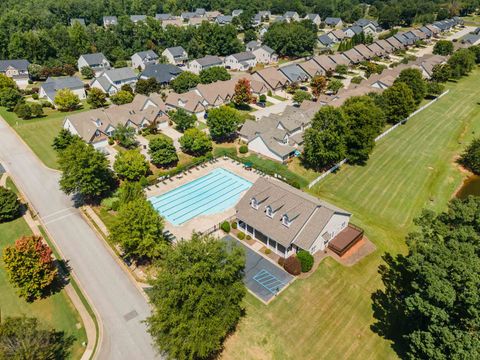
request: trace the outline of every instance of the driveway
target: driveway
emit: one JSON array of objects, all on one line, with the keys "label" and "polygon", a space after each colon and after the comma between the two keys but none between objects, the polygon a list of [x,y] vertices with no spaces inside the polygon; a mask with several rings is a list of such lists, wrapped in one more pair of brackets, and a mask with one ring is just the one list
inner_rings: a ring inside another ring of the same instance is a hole
[{"label": "driveway", "polygon": [[128,274],[121,268],[103,242],[85,221],[78,210],[74,208],[72,199],[64,194],[58,187],[59,173],[46,168],[32,152],[18,137],[2,118],[0,118],[0,160],[29,201],[38,213],[59,249],[71,267],[87,297],[97,313],[103,332],[103,340],[99,345],[98,359],[153,359],[157,357],[145,325],[142,321],[150,315],[151,309],[147,301]]},{"label": "driveway", "polygon": [[172,139],[174,143],[175,148],[179,151],[182,149],[178,140],[182,135],[183,134],[179,132],[172,127],[168,126],[169,127],[163,128],[162,127],[161,132]]},{"label": "driveway", "polygon": [[275,297],[279,291],[283,290],[294,278],[294,277],[281,268],[259,254],[243,243],[228,235],[222,239],[227,242],[230,246],[234,244],[241,246],[245,249],[246,259],[244,282],[246,287],[256,296],[266,303],[267,303]]},{"label": "driveway", "polygon": [[276,104],[267,107],[250,113],[255,116],[256,120],[258,120],[262,118],[262,117],[266,117],[270,115],[271,114],[279,114],[283,112],[287,106],[293,105],[293,101],[291,100],[287,100],[285,101],[276,103]]},{"label": "driveway", "polygon": [[[475,27],[471,26],[467,26],[464,28],[459,30],[459,31],[445,37],[446,40],[450,40],[451,41],[455,39],[458,39],[469,33],[474,30],[475,30]],[[424,48],[420,48],[414,55],[418,57],[420,57],[427,54],[431,54],[433,51],[434,44],[432,44]]]}]

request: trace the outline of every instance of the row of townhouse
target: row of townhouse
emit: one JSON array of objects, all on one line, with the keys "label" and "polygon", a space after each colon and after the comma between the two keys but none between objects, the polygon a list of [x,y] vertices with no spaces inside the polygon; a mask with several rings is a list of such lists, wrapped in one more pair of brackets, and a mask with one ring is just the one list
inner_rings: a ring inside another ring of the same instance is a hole
[{"label": "row of townhouse", "polygon": [[[229,103],[233,98],[235,91],[235,86],[239,79],[233,79],[225,81],[219,81],[209,84],[200,84],[190,91],[180,94],[173,92],[169,93],[165,101],[167,110],[182,109],[191,114],[195,114],[199,118],[203,117],[208,109],[220,106]],[[256,80],[251,75],[247,74],[242,79],[247,79],[250,83],[253,95],[259,96],[268,92],[268,88],[264,82]]]},{"label": "row of townhouse", "polygon": [[[349,98],[353,96],[361,96],[370,93],[380,93],[392,85],[403,69],[413,67],[421,70],[423,75],[427,78],[431,76],[434,66],[446,62],[446,57],[438,55],[425,55],[408,64],[402,64],[394,68],[384,70],[381,74],[373,75],[360,84],[341,90],[336,95],[321,95],[316,102],[310,101],[303,102],[299,107],[287,106],[282,114],[272,114],[255,121],[248,119],[239,131],[239,138],[247,144],[250,151],[253,151],[269,158],[283,163],[292,157],[297,156],[303,151],[303,137],[305,130],[309,128],[311,120],[320,107],[327,105],[339,107]],[[288,82],[287,78],[281,70],[276,72],[270,67],[268,80],[270,84]]]},{"label": "row of townhouse", "polygon": [[139,131],[147,127],[154,127],[161,129],[168,126],[168,117],[165,104],[159,94],[151,94],[150,96],[136,95],[132,103],[121,105],[112,105],[107,108],[100,108],[79,113],[66,115],[63,122],[63,128],[80,137],[86,142],[93,145],[97,149],[101,149],[108,145],[108,139],[120,125],[127,126]]}]

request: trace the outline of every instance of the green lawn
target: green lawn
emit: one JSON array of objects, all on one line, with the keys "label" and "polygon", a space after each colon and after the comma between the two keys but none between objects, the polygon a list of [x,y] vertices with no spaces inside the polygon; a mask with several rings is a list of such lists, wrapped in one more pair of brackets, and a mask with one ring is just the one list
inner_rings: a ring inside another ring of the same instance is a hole
[{"label": "green lawn", "polygon": [[[51,146],[54,138],[61,129],[64,117],[67,113],[61,112],[47,108],[44,109],[46,117],[24,120],[18,118],[15,113],[9,112],[4,108],[0,106],[0,114],[19,135],[42,161],[48,167],[56,169],[58,168],[56,153]],[[84,105],[83,109],[68,114],[85,111],[88,107]]]},{"label": "green lawn", "polygon": [[270,305],[265,306],[248,294],[246,301],[246,316],[240,324],[238,330],[227,342],[223,355],[224,359],[374,359],[393,359],[397,358],[389,343],[370,330],[373,321],[370,296],[381,284],[377,271],[382,255],[386,250],[395,253],[405,251],[404,236],[413,228],[412,221],[425,207],[436,210],[444,209],[455,190],[462,183],[462,175],[455,166],[454,159],[474,134],[480,132],[480,107],[478,103],[480,96],[480,71],[476,70],[472,75],[456,84],[447,84],[452,90],[449,94],[379,142],[366,166],[362,167],[346,167],[318,184],[312,192],[327,200],[352,212],[354,223],[363,227],[370,240],[374,242],[378,250],[351,268],[342,267],[331,259],[326,259],[309,279],[296,281]]},{"label": "green lawn", "polygon": [[[72,349],[72,359],[80,359],[83,352],[84,348],[81,344],[86,341],[86,335],[83,326],[79,329],[76,328],[77,323],[82,324],[79,316],[66,294],[62,291],[51,296],[46,299],[38,300],[32,303],[28,303],[18,297],[14,287],[10,285],[7,275],[4,270],[3,263],[0,258],[0,308],[2,317],[26,315],[39,318],[41,322],[48,327],[52,327],[58,330],[62,330],[76,338],[74,346]],[[31,231],[26,222],[21,218],[10,222],[0,224],[0,253],[6,245],[13,244],[16,239],[23,235],[30,235]]]}]

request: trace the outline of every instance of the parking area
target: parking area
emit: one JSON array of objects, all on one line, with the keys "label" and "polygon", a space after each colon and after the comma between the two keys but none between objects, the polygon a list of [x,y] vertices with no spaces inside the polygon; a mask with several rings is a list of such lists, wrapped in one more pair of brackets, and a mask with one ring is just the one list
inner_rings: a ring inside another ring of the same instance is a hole
[{"label": "parking area", "polygon": [[293,281],[294,277],[281,268],[265,258],[241,242],[230,236],[227,236],[222,239],[233,246],[235,244],[243,247],[245,249],[246,259],[244,282],[248,290],[265,303],[269,302],[281,291]]}]

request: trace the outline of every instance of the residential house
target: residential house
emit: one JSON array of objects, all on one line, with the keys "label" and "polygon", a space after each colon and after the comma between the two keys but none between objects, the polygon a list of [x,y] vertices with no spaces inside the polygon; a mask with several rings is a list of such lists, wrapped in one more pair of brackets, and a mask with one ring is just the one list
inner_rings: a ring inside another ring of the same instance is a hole
[{"label": "residential house", "polygon": [[188,20],[188,25],[191,26],[200,26],[203,21],[207,21],[208,20],[202,17],[196,16],[197,17],[193,17]]},{"label": "residential house", "polygon": [[323,34],[318,37],[318,43],[320,47],[327,48],[331,48],[334,44],[335,42],[332,40],[333,39],[326,34]]},{"label": "residential house", "polygon": [[132,103],[121,105],[111,105],[110,107],[91,110],[75,114],[67,114],[63,123],[63,128],[80,137],[88,143],[93,145],[96,149],[100,149],[108,145],[108,138],[112,136],[117,128],[121,125],[133,128],[138,131],[148,127],[153,127],[160,129],[164,128],[168,126],[168,117],[165,104],[162,100],[160,94],[153,94],[147,97],[143,95],[136,95]]},{"label": "residential house", "polygon": [[362,61],[366,60],[364,56],[363,56],[354,48],[353,48],[343,52],[343,55],[349,59],[352,64],[357,64],[361,62]]},{"label": "residential house", "polygon": [[225,66],[223,61],[220,57],[216,56],[207,55],[205,57],[193,60],[189,63],[188,67],[190,71],[196,74],[198,74],[203,70],[213,67],[217,66],[221,67]]},{"label": "residential house", "polygon": [[432,24],[428,24],[424,26],[431,32],[433,37],[437,37],[440,34],[441,30],[436,26]]},{"label": "residential house", "polygon": [[331,244],[338,245],[342,248],[351,247],[363,237],[363,231],[359,237],[349,233],[351,213],[332,205],[280,181],[275,179],[259,178],[235,206],[238,228],[261,242],[269,249],[281,257],[286,258],[301,250],[305,250],[312,254],[325,250]]},{"label": "residential house", "polygon": [[343,34],[344,33],[346,38],[352,38],[356,35],[360,35],[363,31],[363,28],[357,25],[353,25],[343,30]]},{"label": "residential house", "polygon": [[390,54],[394,52],[395,50],[395,48],[389,43],[385,40],[383,38],[382,40],[378,40],[374,43],[381,48],[388,54]]},{"label": "residential house", "polygon": [[193,12],[184,12],[180,14],[181,19],[185,22],[187,22],[192,18],[197,17],[197,15]]},{"label": "residential house", "polygon": [[375,54],[364,44],[357,44],[353,49],[360,53],[363,57],[364,59],[369,60],[375,57]]},{"label": "residential house", "polygon": [[102,53],[95,53],[91,54],[84,54],[80,56],[77,62],[77,66],[79,71],[84,67],[90,67],[94,72],[96,77],[103,72],[111,67],[110,63]]},{"label": "residential house", "polygon": [[207,101],[199,94],[195,90],[191,90],[185,93],[179,94],[172,92],[167,95],[165,102],[167,111],[178,109],[182,109],[191,114],[195,114],[199,118],[204,116],[206,109],[208,105]]},{"label": "residential house", "polygon": [[252,17],[252,25],[253,27],[257,27],[261,25],[262,23],[262,19],[261,17],[258,13],[256,14]]},{"label": "residential house", "polygon": [[326,75],[329,72],[334,72],[337,65],[328,55],[317,55],[319,56],[315,56],[311,59],[313,60],[318,64],[323,71],[322,75]]},{"label": "residential house", "polygon": [[298,13],[294,11],[287,11],[283,16],[283,19],[284,17],[285,21],[290,22],[294,21],[296,22],[300,21],[300,17]]},{"label": "residential house", "polygon": [[236,17],[241,15],[243,12],[243,10],[241,9],[236,9],[232,11],[232,17]]},{"label": "residential house", "polygon": [[145,15],[132,15],[131,14],[130,19],[134,24],[136,24],[140,22],[145,22],[147,18],[147,16]]},{"label": "residential house", "polygon": [[341,65],[343,65],[350,66],[351,64],[350,60],[344,56],[340,53],[335,53],[337,54],[328,55],[329,58],[334,62],[336,66]]},{"label": "residential house", "polygon": [[39,97],[45,99],[52,104],[55,104],[55,98],[59,90],[67,89],[71,90],[74,94],[78,96],[80,100],[85,100],[86,96],[84,83],[77,77],[72,76],[70,77],[58,77],[56,78],[50,77],[40,86],[39,93]]},{"label": "residential house", "polygon": [[327,17],[324,21],[326,26],[333,28],[341,29],[343,26],[343,22],[341,18],[331,17]]},{"label": "residential house", "polygon": [[175,65],[169,64],[148,64],[143,71],[139,74],[139,79],[143,79],[146,80],[150,78],[155,78],[156,81],[161,84],[168,84],[178,76],[182,71],[182,69]]},{"label": "residential house", "polygon": [[215,19],[216,23],[220,25],[224,25],[231,24],[233,19],[234,18],[230,15],[220,15]]},{"label": "residential house", "polygon": [[414,43],[414,41],[410,38],[406,36],[404,32],[399,32],[392,36],[396,39],[396,40],[400,42],[404,48],[408,47],[409,45],[413,45]]},{"label": "residential house", "polygon": [[303,70],[298,64],[294,63],[295,64],[291,64],[284,66],[281,67],[277,70],[281,72],[286,76],[290,83],[301,83],[309,81],[310,77],[308,73]]},{"label": "residential house", "polygon": [[335,43],[341,42],[343,40],[347,37],[346,33],[342,30],[337,29],[329,32],[325,35],[327,36]]},{"label": "residential house", "polygon": [[360,26],[365,34],[366,35],[370,35],[374,37],[376,37],[377,33],[382,31],[382,29],[376,21],[362,18],[362,19],[357,20],[353,25]]},{"label": "residential house", "polygon": [[395,51],[406,48],[405,47],[405,45],[401,43],[398,39],[393,36],[389,37],[390,38],[385,39],[387,43],[391,45],[393,47],[394,51]]},{"label": "residential house", "polygon": [[277,68],[269,67],[257,71],[253,73],[253,78],[257,80],[262,81],[268,86],[271,91],[276,91],[282,89],[290,83],[289,79],[280,71],[279,72]]},{"label": "residential house", "polygon": [[205,17],[206,15],[206,10],[203,8],[198,8],[195,10],[195,14],[199,17]]},{"label": "residential house", "polygon": [[253,40],[246,44],[246,51],[253,51],[261,46],[261,43],[259,41]]},{"label": "residential house", "polygon": [[180,46],[178,46],[174,47],[166,48],[162,53],[163,56],[167,59],[170,64],[178,65],[181,64],[185,64],[185,63],[188,59],[188,55],[184,48]]},{"label": "residential house", "polygon": [[148,50],[146,51],[138,52],[133,55],[132,55],[131,59],[132,63],[132,68],[137,69],[141,69],[141,70],[145,69],[146,66],[150,64],[154,64],[158,63],[159,58],[157,54],[152,50]]},{"label": "residential house", "polygon": [[30,64],[28,60],[22,59],[16,59],[12,60],[0,60],[0,73],[5,75],[8,77],[13,79],[19,88],[25,89],[28,86],[29,74],[28,68]]},{"label": "residential house", "polygon": [[379,57],[383,57],[387,55],[388,53],[381,47],[376,43],[372,43],[372,44],[367,45],[368,49],[376,56]]},{"label": "residential house", "polygon": [[74,24],[78,24],[82,26],[86,26],[86,24],[85,19],[81,18],[72,18],[70,21],[70,26],[73,26]]},{"label": "residential house", "polygon": [[433,70],[436,65],[438,65],[446,63],[447,59],[445,56],[430,54],[428,54],[416,59],[413,63],[422,71],[422,75],[427,79],[430,79],[433,73]]},{"label": "residential house", "polygon": [[172,26],[181,27],[183,26],[183,20],[180,18],[172,18],[174,19],[161,20],[161,24],[163,29],[164,29],[168,26]]},{"label": "residential house", "polygon": [[93,88],[97,88],[101,90],[110,95],[116,94],[120,90],[123,85],[130,85],[133,89],[137,81],[137,76],[131,68],[125,67],[123,68],[113,69],[104,71],[101,75],[95,78],[90,85]]},{"label": "residential house", "polygon": [[207,11],[206,14],[206,16],[209,21],[213,21],[217,19],[216,18],[222,15],[222,13],[218,11]]},{"label": "residential house", "polygon": [[225,58],[225,68],[229,69],[241,71],[246,71],[256,66],[257,62],[256,58],[253,52],[249,51],[244,51],[246,52],[242,52],[230,55]]},{"label": "residential house", "polygon": [[113,26],[118,25],[118,21],[117,16],[103,16],[103,26],[106,28],[110,26]]},{"label": "residential house", "polygon": [[312,21],[315,25],[320,26],[321,22],[321,16],[320,18],[319,14],[307,14],[304,19]]},{"label": "residential house", "polygon": [[276,63],[278,60],[278,56],[273,49],[269,47],[266,45],[262,45],[252,51],[255,56],[257,63],[266,64]]},{"label": "residential house", "polygon": [[155,19],[162,22],[168,20],[173,20],[175,17],[168,13],[160,13],[155,15]]},{"label": "residential house", "polygon": [[309,59],[309,60],[297,64],[300,68],[312,78],[319,75],[324,75],[325,73],[324,69],[319,66],[317,62],[316,63],[313,59]]},{"label": "residential house", "polygon": [[467,33],[469,34],[464,35],[460,40],[461,43],[469,46],[476,45],[480,42],[480,34],[471,33]]}]

